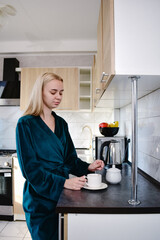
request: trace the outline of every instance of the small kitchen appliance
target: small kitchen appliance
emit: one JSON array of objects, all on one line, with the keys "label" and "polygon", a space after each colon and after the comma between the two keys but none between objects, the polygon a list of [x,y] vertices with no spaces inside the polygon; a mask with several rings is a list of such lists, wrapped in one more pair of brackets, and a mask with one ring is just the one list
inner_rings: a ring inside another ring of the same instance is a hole
[{"label": "small kitchen appliance", "polygon": [[128,160],[127,147],[127,140],[126,138],[122,136],[108,137],[100,136],[96,136],[95,139],[95,159],[99,159],[103,160],[106,166],[108,166],[108,167],[113,165],[113,157],[112,153],[114,152],[112,150],[114,147],[115,151],[115,160],[114,165],[117,167],[121,168],[123,162]]},{"label": "small kitchen appliance", "polygon": [[113,140],[115,139],[109,141],[105,141],[101,146],[100,151],[100,159],[104,161],[105,165],[121,164],[123,160],[121,157],[122,154],[121,149],[121,142],[117,140]]},{"label": "small kitchen appliance", "polygon": [[16,150],[0,150],[0,220],[13,220],[13,207],[12,190],[12,154],[16,152]]}]

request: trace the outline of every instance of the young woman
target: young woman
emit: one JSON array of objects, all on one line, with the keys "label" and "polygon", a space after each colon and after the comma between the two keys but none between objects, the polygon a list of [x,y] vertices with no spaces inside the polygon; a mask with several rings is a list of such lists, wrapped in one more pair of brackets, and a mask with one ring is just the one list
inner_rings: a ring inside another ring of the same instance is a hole
[{"label": "young woman", "polygon": [[[91,164],[84,162],[78,158],[71,138],[68,130],[68,126],[64,119],[58,116],[52,109],[57,108],[61,101],[64,89],[63,88],[63,78],[52,73],[45,73],[36,80],[31,96],[29,104],[24,114],[18,121],[16,129],[16,135],[17,153],[20,166],[23,175],[26,180],[24,185],[23,198],[23,206],[25,213],[27,224],[33,240],[58,240],[58,217],[55,211],[56,205],[62,190],[65,188],[73,190],[80,190],[84,185],[86,181],[84,176],[90,171],[100,170],[104,167],[104,163],[100,160],[96,160]],[[69,175],[70,173],[78,177],[76,177],[69,179]]]}]

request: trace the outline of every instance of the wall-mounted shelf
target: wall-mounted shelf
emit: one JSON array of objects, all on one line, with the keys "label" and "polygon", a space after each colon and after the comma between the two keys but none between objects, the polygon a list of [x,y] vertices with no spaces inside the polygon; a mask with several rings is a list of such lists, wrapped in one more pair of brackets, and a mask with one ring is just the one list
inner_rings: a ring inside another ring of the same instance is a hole
[{"label": "wall-mounted shelf", "polygon": [[82,110],[83,108],[83,110],[87,109],[85,110],[90,110],[92,106],[91,105],[92,92],[91,75],[91,69],[89,68],[80,68],[79,71],[79,109]]}]

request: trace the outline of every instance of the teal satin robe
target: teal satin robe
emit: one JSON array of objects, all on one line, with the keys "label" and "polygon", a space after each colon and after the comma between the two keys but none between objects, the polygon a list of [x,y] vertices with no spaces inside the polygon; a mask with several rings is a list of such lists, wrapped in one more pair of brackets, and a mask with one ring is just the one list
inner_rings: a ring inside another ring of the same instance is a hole
[{"label": "teal satin robe", "polygon": [[17,154],[21,170],[23,175],[26,180],[24,185],[23,198],[23,206],[26,216],[26,221],[33,240],[58,240],[58,220],[57,215],[55,212],[56,205],[62,190],[63,190],[65,180],[68,178],[70,173],[78,176],[86,175],[88,171],[88,164],[78,158],[71,138],[68,130],[68,126],[64,119],[56,115],[54,111],[52,113],[55,119],[55,130],[54,134],[39,116],[32,116],[30,115],[21,117],[17,123],[16,132],[16,136]]}]

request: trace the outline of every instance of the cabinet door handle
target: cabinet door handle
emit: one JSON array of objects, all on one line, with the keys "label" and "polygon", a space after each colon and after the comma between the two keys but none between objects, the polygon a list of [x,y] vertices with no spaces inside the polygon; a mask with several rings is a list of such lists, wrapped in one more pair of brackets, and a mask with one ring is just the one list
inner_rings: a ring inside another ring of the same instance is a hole
[{"label": "cabinet door handle", "polygon": [[96,91],[95,89],[96,94],[100,93],[101,89],[100,88],[96,88]]},{"label": "cabinet door handle", "polygon": [[104,79],[103,80],[104,77],[110,75],[108,74],[104,72],[103,71],[100,81],[102,83],[107,81]]}]

